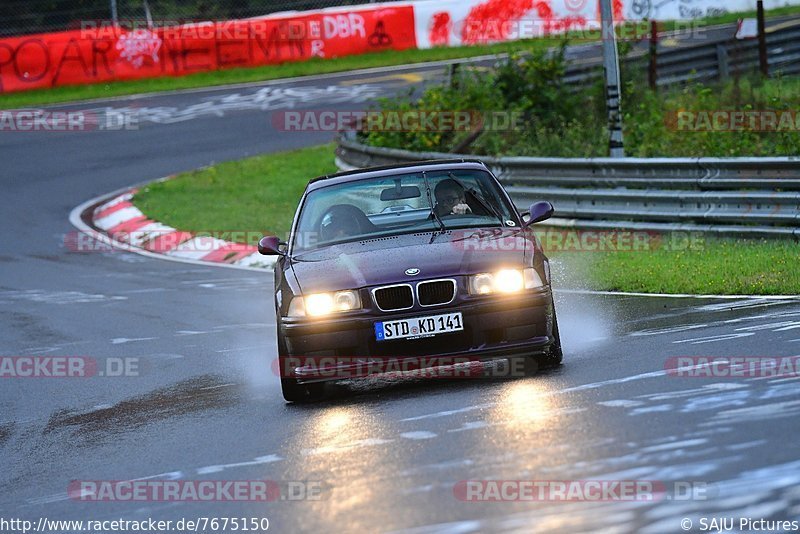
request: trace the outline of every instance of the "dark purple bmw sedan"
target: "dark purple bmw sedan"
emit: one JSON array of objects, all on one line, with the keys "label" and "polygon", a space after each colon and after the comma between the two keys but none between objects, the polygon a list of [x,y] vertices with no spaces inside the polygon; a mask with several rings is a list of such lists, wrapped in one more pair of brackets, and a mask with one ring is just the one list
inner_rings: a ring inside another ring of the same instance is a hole
[{"label": "dark purple bmw sedan", "polygon": [[314,179],[309,183],[299,204],[288,243],[279,242],[277,237],[264,237],[258,247],[262,254],[279,256],[275,268],[275,299],[279,364],[283,393],[287,402],[320,398],[326,381],[442,363],[479,362],[502,359],[521,362],[524,372],[561,364],[562,352],[551,288],[549,264],[531,226],[552,216],[553,208],[549,202],[538,202],[526,213],[519,213],[493,174],[479,161],[455,160],[424,162],[351,171]]}]

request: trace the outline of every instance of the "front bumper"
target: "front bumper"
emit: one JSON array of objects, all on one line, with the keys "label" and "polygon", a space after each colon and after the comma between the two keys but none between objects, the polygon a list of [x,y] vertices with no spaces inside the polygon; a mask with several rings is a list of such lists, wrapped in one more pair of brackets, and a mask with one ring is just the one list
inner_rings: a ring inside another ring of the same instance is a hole
[{"label": "front bumper", "polygon": [[[533,355],[543,352],[553,341],[553,310],[550,289],[507,296],[493,296],[465,299],[444,306],[412,309],[401,312],[377,313],[370,311],[345,317],[316,320],[280,318],[279,333],[283,340],[285,362],[307,361],[328,362],[344,370],[343,377],[352,370],[356,360],[404,360],[435,356],[444,359],[486,360],[521,355]],[[374,322],[436,315],[461,311],[465,330],[426,338],[379,341],[375,339]],[[292,376],[301,381],[319,381],[321,365],[305,366],[281,362],[282,376]]]}]

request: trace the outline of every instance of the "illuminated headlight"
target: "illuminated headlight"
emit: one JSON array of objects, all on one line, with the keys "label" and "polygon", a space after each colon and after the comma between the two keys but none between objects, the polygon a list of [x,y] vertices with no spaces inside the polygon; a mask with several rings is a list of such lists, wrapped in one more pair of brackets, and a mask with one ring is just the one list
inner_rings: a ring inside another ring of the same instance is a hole
[{"label": "illuminated headlight", "polygon": [[333,293],[320,293],[307,295],[304,297],[296,297],[291,301],[288,312],[288,315],[292,317],[302,317],[306,316],[317,317],[328,315],[337,312],[342,312],[354,310],[361,307],[361,301],[357,291],[347,290]]},{"label": "illuminated headlight", "polygon": [[512,293],[520,291],[523,287],[523,276],[522,272],[518,270],[507,269],[496,272],[494,276],[494,286],[496,291],[503,293]]},{"label": "illuminated headlight", "polygon": [[543,283],[539,275],[535,269],[531,268],[527,268],[522,270],[514,269],[505,269],[492,273],[482,273],[474,275],[469,278],[469,292],[474,295],[483,295],[495,293],[515,293],[525,289],[531,289],[542,287]]}]

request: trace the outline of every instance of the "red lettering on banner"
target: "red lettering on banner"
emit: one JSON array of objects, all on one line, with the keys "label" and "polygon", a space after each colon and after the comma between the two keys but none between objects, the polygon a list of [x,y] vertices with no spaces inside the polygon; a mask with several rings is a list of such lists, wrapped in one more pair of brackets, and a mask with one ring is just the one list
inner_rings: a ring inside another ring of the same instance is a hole
[{"label": "red lettering on banner", "polygon": [[[42,40],[34,38],[28,38],[23,40],[15,47],[7,43],[0,42],[0,50],[5,50],[9,56],[4,59],[0,56],[0,91],[5,90],[3,80],[8,77],[7,71],[4,75],[4,67],[11,65],[13,72],[17,79],[29,83],[34,83],[40,81],[47,75],[50,68],[51,62],[49,51],[46,45]],[[40,70],[31,72],[32,71],[24,68],[29,62],[35,65],[38,64]],[[38,49],[39,53],[41,57],[36,58],[34,49]],[[38,59],[31,62],[30,58]]]},{"label": "red lettering on banner", "polygon": [[51,64],[50,56],[46,45],[41,39],[25,39],[18,47],[14,54],[16,58],[21,56],[25,57],[26,46],[29,51],[31,45],[38,50],[44,63],[38,74],[32,74],[28,69],[23,73],[15,61],[15,72],[19,78],[23,78],[29,82],[36,82],[46,76]]},{"label": "red lettering on banner", "polygon": [[112,49],[112,43],[108,41],[92,40],[92,71],[93,77],[98,77],[98,56],[100,56],[107,75],[113,76],[113,72],[109,64],[108,54]]},{"label": "red lettering on banner", "polygon": [[[62,69],[68,62],[75,61],[79,63],[83,71],[84,78],[92,78],[91,73],[84,59],[78,39],[74,38],[70,38],[66,45],[58,63],[53,79],[52,85],[58,85],[58,80],[61,73]],[[70,54],[71,49],[75,54]]]},{"label": "red lettering on banner", "polygon": [[[3,79],[2,75],[3,71],[3,68],[10,64],[13,67],[15,53],[15,49],[7,43],[0,43],[0,91],[3,91],[3,87],[2,83]],[[5,59],[3,57],[3,51],[4,49],[7,55]]]},{"label": "red lettering on banner", "polygon": [[[288,56],[293,59],[298,58],[307,58],[304,48],[302,40],[294,39],[282,39],[278,27],[272,29],[266,43],[262,37],[256,34],[253,40],[263,55],[264,61],[277,60],[282,60],[284,51],[283,49],[287,49]],[[272,55],[274,51],[274,58]]]},{"label": "red lettering on banner", "polygon": [[[216,63],[218,68],[222,68],[246,65],[250,56],[249,52],[244,56],[241,55],[241,50],[245,49],[246,41],[242,40],[225,40],[216,42]],[[222,51],[227,47],[232,47],[230,52]]]},{"label": "red lettering on banner", "polygon": [[[211,48],[209,47],[204,48],[198,47],[191,48],[186,46],[186,40],[182,40],[182,48],[181,52],[182,60],[182,69],[184,72],[201,71],[213,70],[213,66],[210,60],[209,61]],[[196,59],[197,63],[191,63],[189,58],[192,54],[201,57]],[[215,44],[212,40],[211,45]],[[205,62],[203,62],[203,58],[205,58]]]}]

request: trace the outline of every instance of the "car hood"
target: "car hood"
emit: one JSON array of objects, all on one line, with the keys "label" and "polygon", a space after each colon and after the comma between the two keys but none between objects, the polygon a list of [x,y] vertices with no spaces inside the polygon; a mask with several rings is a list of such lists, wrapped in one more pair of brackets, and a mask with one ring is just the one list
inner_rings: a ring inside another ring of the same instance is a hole
[{"label": "car hood", "polygon": [[[331,246],[293,256],[290,266],[303,293],[352,289],[417,280],[446,277],[490,271],[506,267],[520,268],[531,263],[526,261],[526,250],[529,255],[534,246],[526,235],[518,230],[497,229],[489,230],[456,230],[435,234],[430,232],[417,234],[396,236]],[[404,274],[407,269],[419,269],[419,275]]]}]

